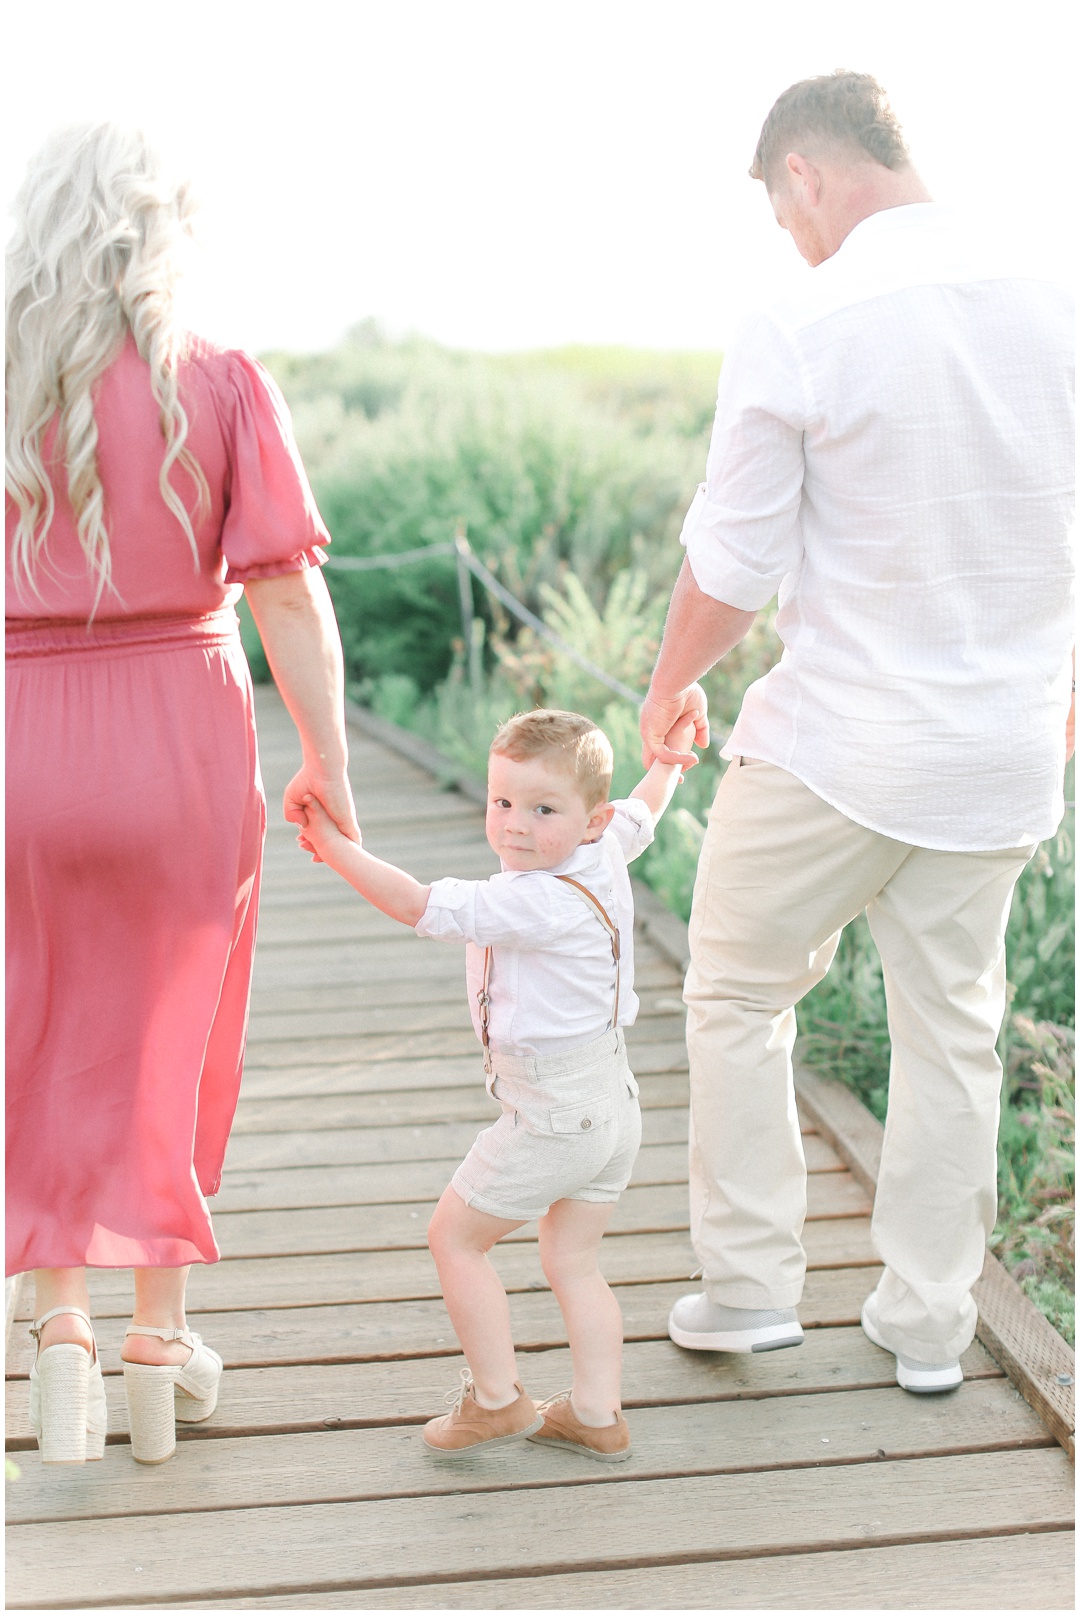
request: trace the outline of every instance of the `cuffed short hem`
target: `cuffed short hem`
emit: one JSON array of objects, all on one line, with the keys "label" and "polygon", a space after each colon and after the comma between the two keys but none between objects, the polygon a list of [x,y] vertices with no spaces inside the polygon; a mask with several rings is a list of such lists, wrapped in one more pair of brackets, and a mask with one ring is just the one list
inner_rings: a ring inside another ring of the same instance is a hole
[{"label": "cuffed short hem", "polygon": [[467,1206],[488,1215],[504,1220],[526,1222],[534,1220],[545,1214],[550,1206],[545,1206],[539,1209],[510,1206],[503,1204],[477,1191],[462,1174],[460,1168],[452,1177],[450,1185]]},{"label": "cuffed short hem", "polygon": [[625,1184],[620,1188],[595,1188],[578,1191],[561,1198],[597,1203],[614,1203],[619,1200],[627,1185]]}]

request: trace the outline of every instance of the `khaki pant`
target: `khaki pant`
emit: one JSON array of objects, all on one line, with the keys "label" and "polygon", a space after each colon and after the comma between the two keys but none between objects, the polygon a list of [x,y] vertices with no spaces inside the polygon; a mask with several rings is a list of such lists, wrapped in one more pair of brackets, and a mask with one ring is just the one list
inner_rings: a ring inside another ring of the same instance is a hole
[{"label": "khaki pant", "polygon": [[996,1153],[1001,1067],[994,1050],[1005,1007],[1004,931],[1015,883],[1034,847],[960,854],[912,847],[857,825],[780,768],[746,758],[727,769],[710,815],[695,888],[690,929],[691,964],[686,983],[691,1092],[690,1175],[692,1237],[711,1300],[752,1309],[793,1307],[801,1296],[806,1263],[800,1239],[806,1208],[806,1171],[794,1098],[791,1057],[796,1033],[795,1004],[827,973],[844,926],[864,909],[883,964],[892,1052],[889,1107],[872,1228],[873,1245],[886,1270],[870,1303],[873,1318],[895,1349],[926,1362],[955,1359],[973,1339],[977,1313],[970,1292],[982,1269],[986,1240],[996,1218]]}]

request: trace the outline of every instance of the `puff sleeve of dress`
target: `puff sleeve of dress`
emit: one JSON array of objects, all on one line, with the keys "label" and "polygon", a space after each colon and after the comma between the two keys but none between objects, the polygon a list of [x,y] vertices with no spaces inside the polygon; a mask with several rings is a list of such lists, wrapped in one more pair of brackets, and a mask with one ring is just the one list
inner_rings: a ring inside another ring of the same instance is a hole
[{"label": "puff sleeve of dress", "polygon": [[288,407],[273,379],[258,362],[239,350],[228,354],[228,405],[232,411],[232,452],[228,504],[221,535],[221,546],[227,565],[226,582],[241,584],[323,564],[326,558],[321,546],[329,542],[329,535],[320,515],[295,443]]}]

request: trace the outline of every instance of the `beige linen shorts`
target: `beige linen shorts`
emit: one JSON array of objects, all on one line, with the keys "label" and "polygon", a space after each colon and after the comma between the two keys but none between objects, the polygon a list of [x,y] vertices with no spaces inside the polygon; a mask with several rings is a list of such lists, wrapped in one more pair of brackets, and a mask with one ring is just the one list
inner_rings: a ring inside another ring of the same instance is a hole
[{"label": "beige linen shorts", "polygon": [[542,1217],[554,1202],[566,1198],[597,1202],[615,1202],[629,1181],[642,1136],[637,1084],[628,1066],[623,1033],[617,1030],[582,1048],[563,1055],[540,1058],[512,1057],[492,1051],[488,1089],[502,1107],[502,1117],[480,1134],[451,1181],[456,1193],[471,1207],[504,1220],[527,1221]]}]

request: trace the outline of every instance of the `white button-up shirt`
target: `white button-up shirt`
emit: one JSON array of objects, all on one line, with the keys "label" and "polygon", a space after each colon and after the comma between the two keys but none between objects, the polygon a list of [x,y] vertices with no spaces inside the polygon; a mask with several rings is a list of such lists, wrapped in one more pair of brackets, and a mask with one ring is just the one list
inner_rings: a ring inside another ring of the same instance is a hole
[{"label": "white button-up shirt", "polygon": [[776,627],[785,648],[781,663],[750,688],[724,756],[744,754],[785,768],[854,821],[909,844],[952,850],[992,850],[1044,839],[1060,823],[1072,620],[1072,310],[1068,294],[1050,282],[1018,273],[998,249],[979,243],[949,210],[932,203],[897,207],[868,216],[806,280],[805,288],[747,321],[725,359],[706,475],[681,533],[695,579],[704,593],[738,608],[758,610],[779,590]]},{"label": "white button-up shirt", "polygon": [[634,992],[633,901],[627,865],[652,842],[654,830],[649,808],[636,797],[617,802],[611,823],[598,842],[580,845],[568,859],[549,871],[509,871],[479,881],[446,878],[433,882],[425,912],[414,929],[419,936],[466,943],[466,976],[473,1025],[480,1037],[478,996],[483,984],[485,948],[493,948],[489,993],[489,1041],[493,1049],[516,1055],[538,1057],[564,1053],[597,1040],[611,1025],[614,1005],[615,967],[609,933],[587,901],[554,876],[568,874],[588,888],[619,929],[621,958],[618,1025],[627,1026],[635,1021],[639,1002]]}]

